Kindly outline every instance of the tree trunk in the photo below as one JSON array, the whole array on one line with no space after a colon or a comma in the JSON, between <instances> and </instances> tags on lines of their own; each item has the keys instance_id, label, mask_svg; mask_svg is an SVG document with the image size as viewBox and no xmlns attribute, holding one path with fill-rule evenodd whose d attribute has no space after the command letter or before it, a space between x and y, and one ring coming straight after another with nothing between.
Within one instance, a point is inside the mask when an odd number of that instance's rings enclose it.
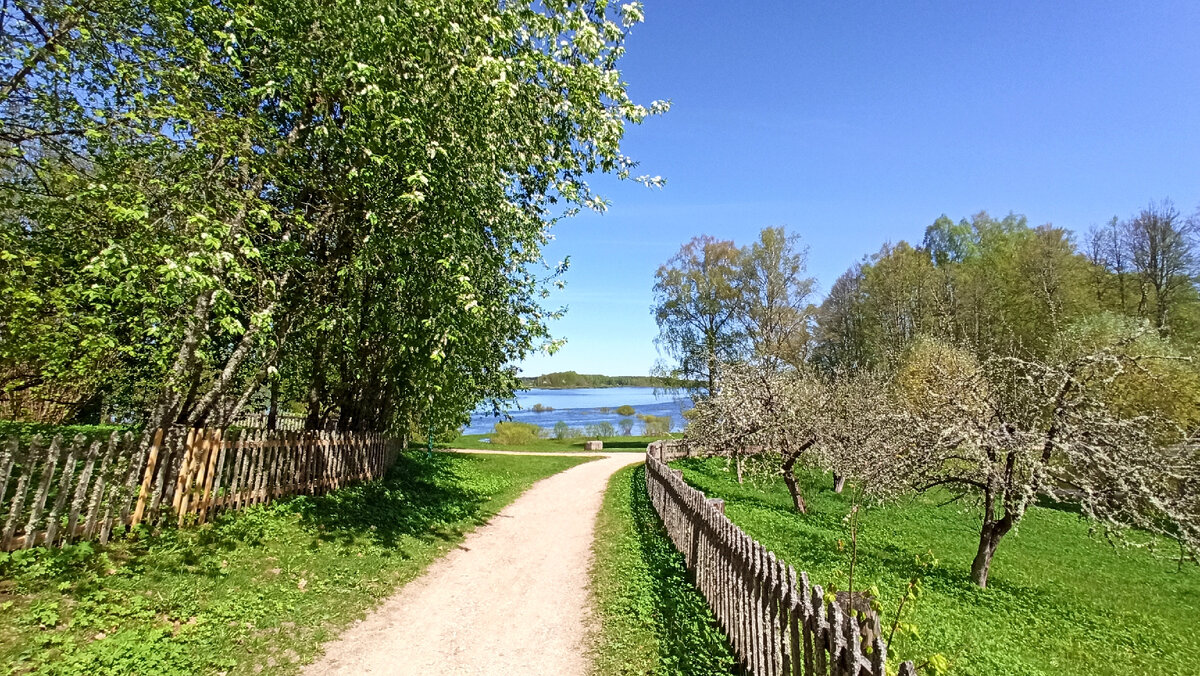
<instances>
[{"instance_id":1,"label":"tree trunk","mask_svg":"<svg viewBox=\"0 0 1200 676\"><path fill-rule=\"evenodd\" d=\"M735 462L737 479L738 485L743 484L744 480L743 471L743 459L740 454L736 457Z\"/></svg>"},{"instance_id":2,"label":"tree trunk","mask_svg":"<svg viewBox=\"0 0 1200 676\"><path fill-rule=\"evenodd\" d=\"M833 477L834 479L834 487L835 493L841 494L844 488L847 477L834 473Z\"/></svg>"},{"instance_id":3,"label":"tree trunk","mask_svg":"<svg viewBox=\"0 0 1200 676\"><path fill-rule=\"evenodd\" d=\"M1011 519L1007 516L1001 520L985 523L981 530L978 550L972 564L971 573L972 581L981 588L986 588L991 561L1002 538L1011 528Z\"/></svg>"},{"instance_id":4,"label":"tree trunk","mask_svg":"<svg viewBox=\"0 0 1200 676\"><path fill-rule=\"evenodd\" d=\"M794 507L799 513L806 514L807 510L806 503L802 495L797 481L790 465L784 469L783 474L784 480L792 499Z\"/></svg>"},{"instance_id":5,"label":"tree trunk","mask_svg":"<svg viewBox=\"0 0 1200 676\"><path fill-rule=\"evenodd\" d=\"M814 439L809 439L800 445L799 449L791 453L785 453L785 459L781 466L783 477L792 498L793 504L796 510L803 514L807 514L807 507L794 474L794 466L800 455L814 443Z\"/></svg>"}]
</instances>

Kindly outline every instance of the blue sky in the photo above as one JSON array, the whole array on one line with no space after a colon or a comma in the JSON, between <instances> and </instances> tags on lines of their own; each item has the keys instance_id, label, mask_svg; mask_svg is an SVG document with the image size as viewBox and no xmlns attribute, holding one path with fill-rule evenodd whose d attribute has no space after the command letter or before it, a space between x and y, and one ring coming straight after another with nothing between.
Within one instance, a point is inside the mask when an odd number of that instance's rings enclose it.
<instances>
[{"instance_id":1,"label":"blue sky","mask_svg":"<svg viewBox=\"0 0 1200 676\"><path fill-rule=\"evenodd\" d=\"M521 366L526 375L563 370L613 374L646 374L656 359L651 289L655 269L695 234L709 234L745 244L765 226L781 225L800 233L810 248L810 269L823 293L844 269L886 241L920 240L924 228L944 212L956 219L981 211L1024 213L1034 224L1050 223L1080 231L1115 216L1127 217L1149 201L1170 197L1186 213L1200 205L1200 2L1007 2L999 3L717 2L693 0L645 0L646 22L634 29L621 70L636 100L671 99L673 110L629 131L625 148L646 173L665 176L666 188L654 190L601 177L591 181L613 204L607 214L584 214L559 225L546 255L551 261L571 256L566 288L551 299L570 308L566 318L551 325L569 343L553 357L531 356Z\"/></svg>"}]
</instances>

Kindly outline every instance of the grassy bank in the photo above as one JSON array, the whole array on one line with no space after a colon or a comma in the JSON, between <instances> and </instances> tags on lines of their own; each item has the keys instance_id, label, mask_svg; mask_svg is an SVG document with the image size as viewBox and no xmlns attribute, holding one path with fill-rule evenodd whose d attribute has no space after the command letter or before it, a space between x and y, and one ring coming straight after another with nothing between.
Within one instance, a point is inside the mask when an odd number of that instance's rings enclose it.
<instances>
[{"instance_id":1,"label":"grassy bank","mask_svg":"<svg viewBox=\"0 0 1200 676\"><path fill-rule=\"evenodd\" d=\"M592 590L597 605L599 622L594 635L595 673L601 676L645 674L683 674L700 676L731 673L733 657L701 594L690 584L682 556L673 548L650 503L645 489L643 465L622 469L610 479L596 527L595 561L592 573Z\"/></svg>"},{"instance_id":2,"label":"grassy bank","mask_svg":"<svg viewBox=\"0 0 1200 676\"><path fill-rule=\"evenodd\" d=\"M19 673L98 674L294 673L317 654L320 644L415 575L537 480L587 460L573 457L532 457L411 454L402 457L386 479L319 497L302 497L221 517L216 523L101 548L83 544L60 550L35 549L0 555L0 669Z\"/></svg>"},{"instance_id":3,"label":"grassy bank","mask_svg":"<svg viewBox=\"0 0 1200 676\"><path fill-rule=\"evenodd\" d=\"M483 440L489 438L489 434L474 434L472 435L461 435L452 442L442 446L449 448L486 450L507 450L549 452L583 452L586 438L566 439L538 439L522 444L493 444ZM620 452L644 452L648 444L661 438L653 436L616 436L602 439L605 451Z\"/></svg>"},{"instance_id":4,"label":"grassy bank","mask_svg":"<svg viewBox=\"0 0 1200 676\"><path fill-rule=\"evenodd\" d=\"M1077 674L1200 674L1200 632L1195 631L1200 603L1200 570L1191 564L1178 571L1175 560L1157 557L1142 549L1115 549L1100 538L1089 537L1088 524L1069 511L1037 507L1030 510L1017 531L1008 535L998 549L986 591L969 582L969 568L978 540L978 514L956 505L940 506L949 495L930 495L867 511L861 521L854 588L876 587L882 595L885 623L890 624L899 598L912 574L923 575L924 594L905 609L904 620L916 626L917 635L903 633L893 645L893 654L920 661L938 652L950 659L952 674L992 675ZM808 570L813 581L845 590L848 582L849 540L845 518L850 507L849 496L832 493L828 477L813 473L803 477L810 514L796 515L781 480L770 481L761 486L739 485L720 459L675 462L689 482L714 497L725 498L728 517L798 569ZM917 566L916 557L939 559L936 568Z\"/></svg>"}]
</instances>

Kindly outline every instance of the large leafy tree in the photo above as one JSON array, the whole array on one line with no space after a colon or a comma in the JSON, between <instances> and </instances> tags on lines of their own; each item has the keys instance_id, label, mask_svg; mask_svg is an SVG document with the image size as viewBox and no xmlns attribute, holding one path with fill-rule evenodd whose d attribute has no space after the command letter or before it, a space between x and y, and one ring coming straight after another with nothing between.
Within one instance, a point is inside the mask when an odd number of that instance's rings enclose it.
<instances>
[{"instance_id":1,"label":"large leafy tree","mask_svg":"<svg viewBox=\"0 0 1200 676\"><path fill-rule=\"evenodd\" d=\"M659 329L658 345L674 363L665 372L673 379L699 383L698 394L705 396L714 393L720 365L744 357L746 350L744 327L741 321L742 299L739 282L742 274L742 253L732 241L699 236L684 244L676 254L656 271L654 290L655 305L653 309Z\"/></svg>"},{"instance_id":2,"label":"large leafy tree","mask_svg":"<svg viewBox=\"0 0 1200 676\"><path fill-rule=\"evenodd\" d=\"M510 363L547 342L546 286L562 269L544 264L540 253L550 225L576 208L604 208L583 179L596 170L629 177L634 164L619 149L625 127L666 106L643 108L630 100L616 71L625 35L642 18L639 4L413 1L224 3L158 0L136 4L15 2L5 5L5 100L3 185L4 313L2 363L6 390L72 386L76 403L103 397L150 424L224 424L269 381L282 397L305 401L313 427L336 418L343 427L406 429L412 424L454 426L478 401L510 397L517 383Z\"/></svg>"}]
</instances>

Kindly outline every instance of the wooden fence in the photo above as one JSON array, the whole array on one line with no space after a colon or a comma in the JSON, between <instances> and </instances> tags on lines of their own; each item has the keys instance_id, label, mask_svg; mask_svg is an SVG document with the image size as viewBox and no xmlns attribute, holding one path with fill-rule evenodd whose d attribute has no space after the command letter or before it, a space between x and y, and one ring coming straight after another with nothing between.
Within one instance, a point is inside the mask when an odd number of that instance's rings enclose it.
<instances>
[{"instance_id":1,"label":"wooden fence","mask_svg":"<svg viewBox=\"0 0 1200 676\"><path fill-rule=\"evenodd\" d=\"M729 640L745 673L755 676L884 676L887 650L873 612L865 620L857 620L844 611L839 603L826 601L821 585L810 584L806 573L797 573L725 517L723 501L710 499L684 481L681 472L669 468L664 461L688 454L687 447L656 442L647 449L646 482L649 496L676 548L682 553L701 591ZM899 676L912 676L916 673L911 661L899 665ZM864 626L873 637L863 639Z\"/></svg>"},{"instance_id":2,"label":"wooden fence","mask_svg":"<svg viewBox=\"0 0 1200 676\"><path fill-rule=\"evenodd\" d=\"M91 441L80 434L69 441L59 435L48 441L37 435L24 445L14 436L0 443L0 551L65 544L82 540L108 541L114 534L139 525L202 523L223 512L298 494L321 494L352 483L381 477L398 453L399 443L375 434L246 431L224 439L224 430L196 429L156 430L149 443L130 433Z\"/></svg>"},{"instance_id":3,"label":"wooden fence","mask_svg":"<svg viewBox=\"0 0 1200 676\"><path fill-rule=\"evenodd\" d=\"M285 413L280 413L276 415L275 429L285 431L304 431L308 417L303 414ZM264 412L244 413L233 421L233 425L250 429L263 430L268 428L269 414Z\"/></svg>"}]
</instances>

